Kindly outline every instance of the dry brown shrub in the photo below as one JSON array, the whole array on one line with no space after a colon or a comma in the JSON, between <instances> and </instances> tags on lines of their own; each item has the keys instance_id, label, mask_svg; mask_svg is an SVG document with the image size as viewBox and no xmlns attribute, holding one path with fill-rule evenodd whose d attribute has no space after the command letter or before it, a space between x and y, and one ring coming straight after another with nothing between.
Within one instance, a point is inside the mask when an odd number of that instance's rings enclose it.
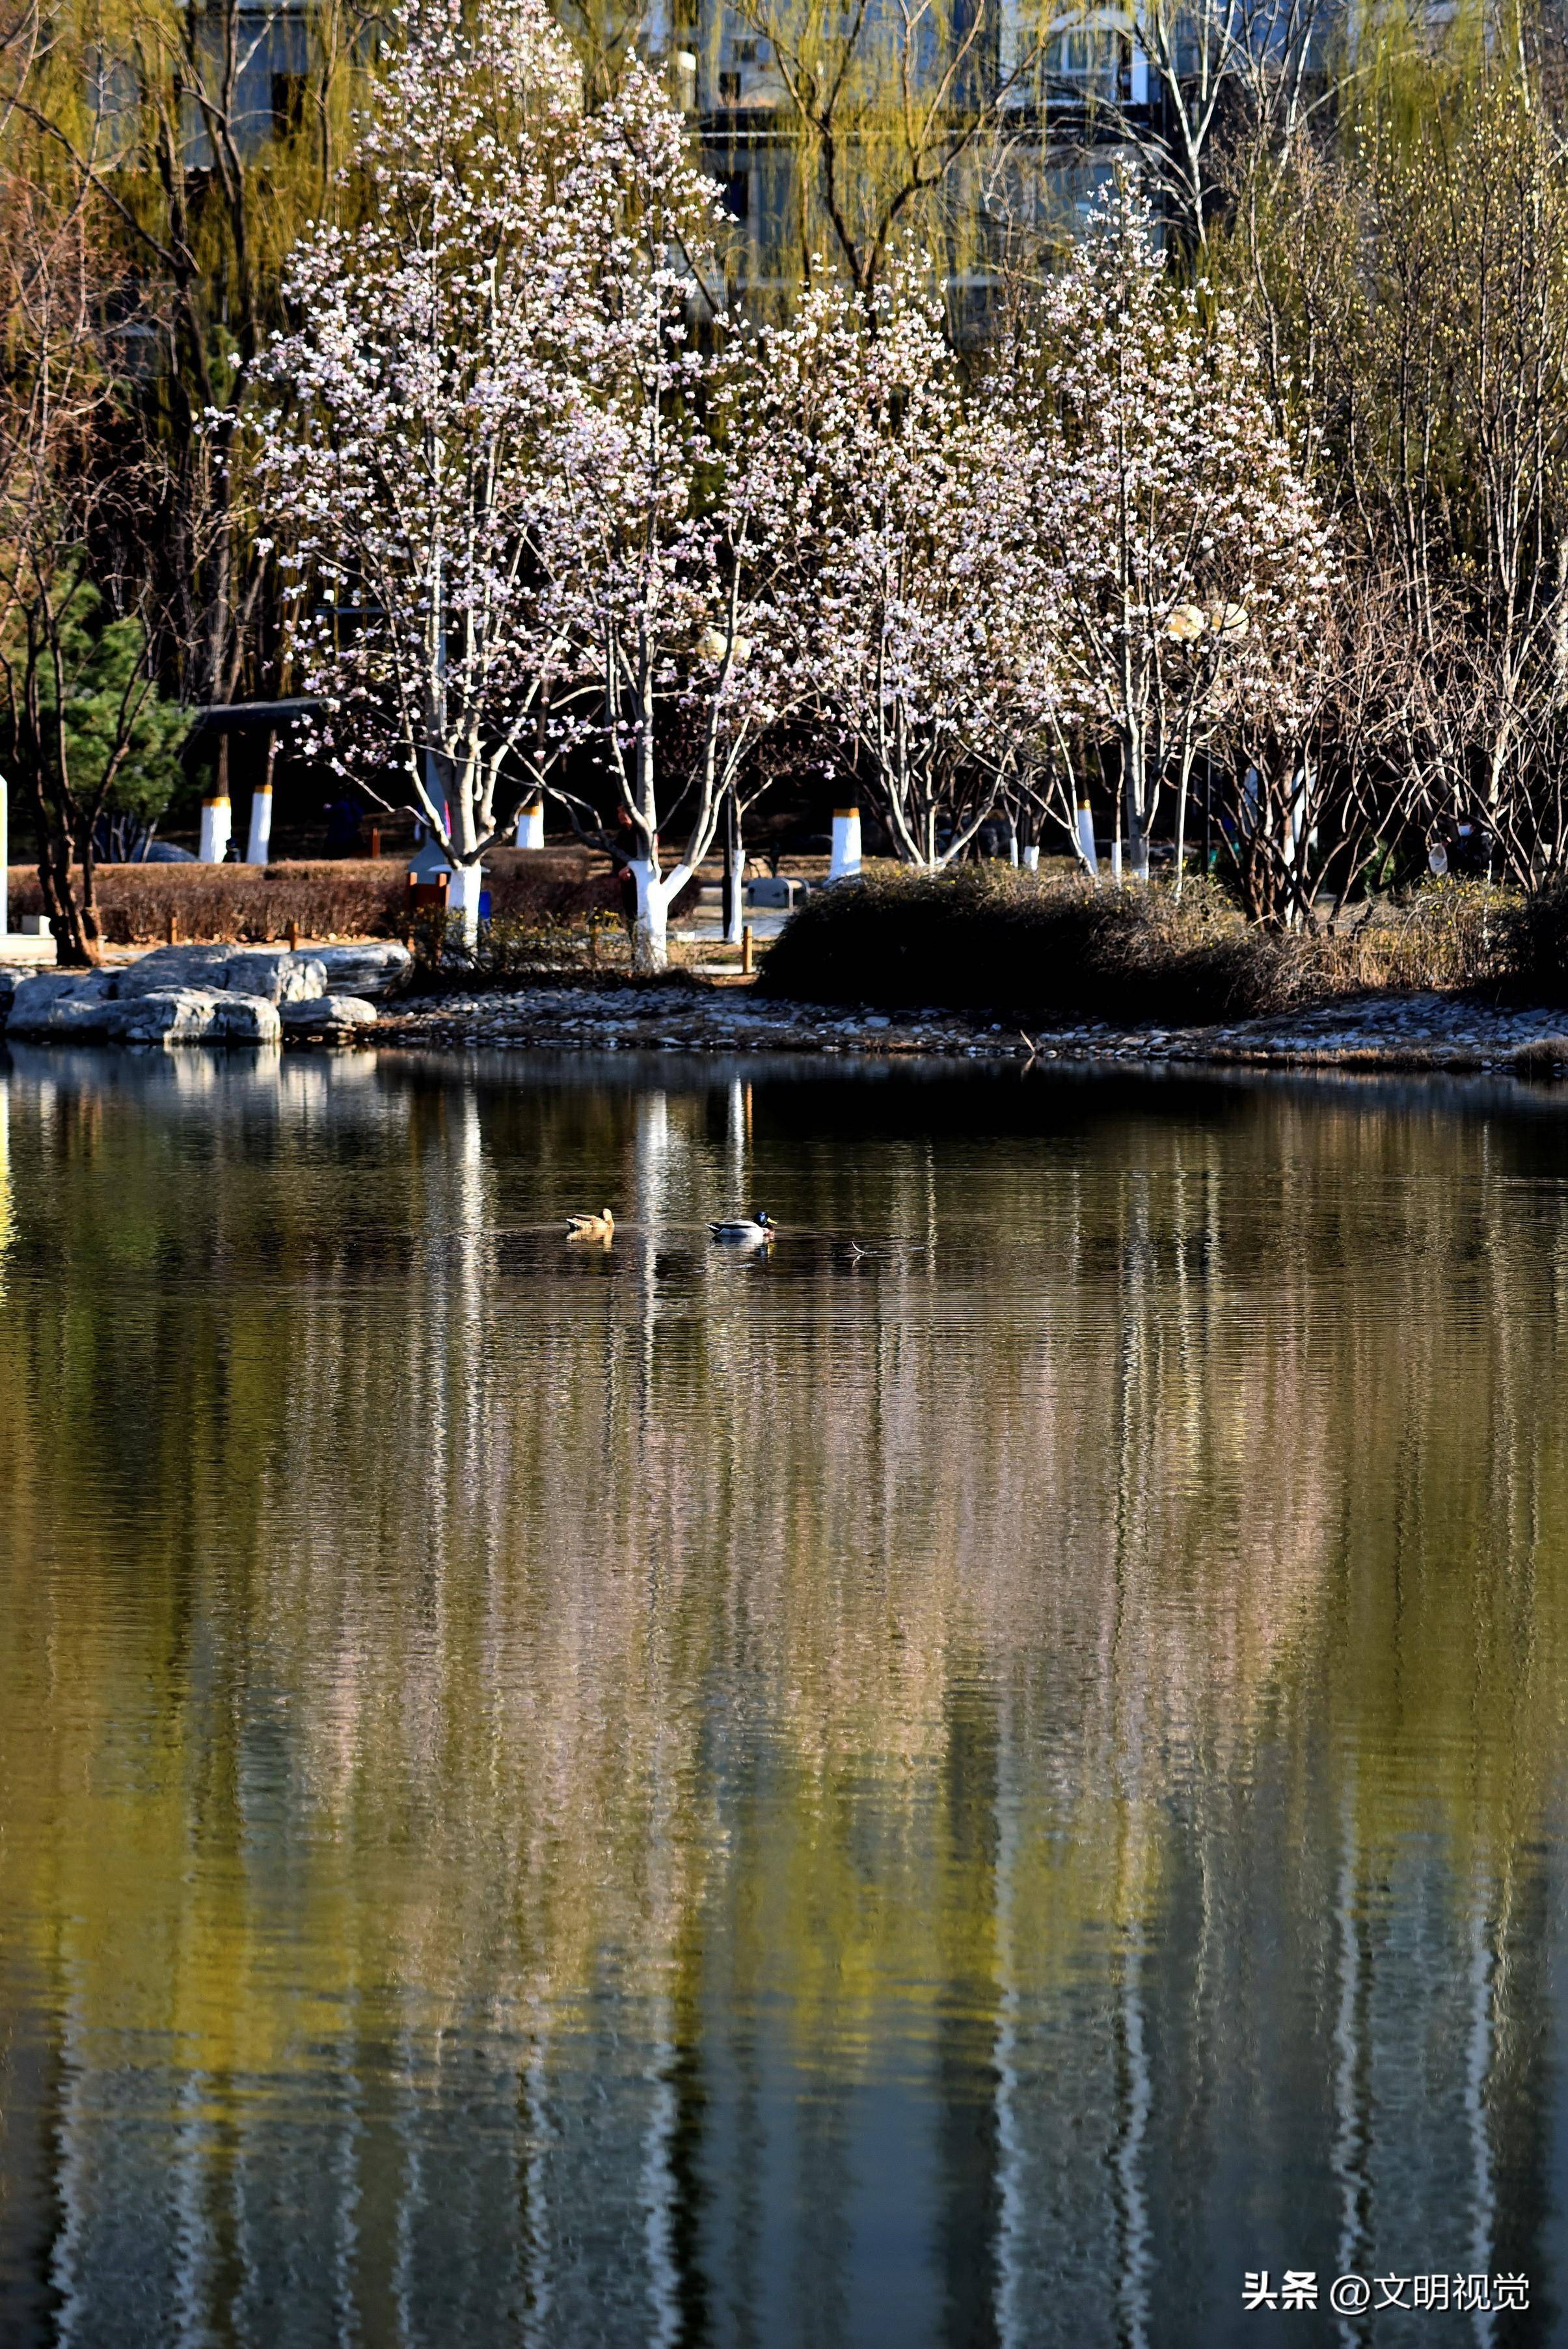
<instances>
[{"instance_id":1,"label":"dry brown shrub","mask_svg":"<svg viewBox=\"0 0 1568 2349\"><path fill-rule=\"evenodd\" d=\"M1535 1039L1519 1048L1511 1057L1510 1064L1514 1073L1522 1078L1536 1081L1559 1079L1568 1074L1568 1036L1551 1035Z\"/></svg>"},{"instance_id":2,"label":"dry brown shrub","mask_svg":"<svg viewBox=\"0 0 1568 2349\"><path fill-rule=\"evenodd\" d=\"M1285 1014L1371 990L1498 988L1512 965L1518 905L1502 892L1468 882L1434 883L1404 905L1376 906L1350 935L1288 936L1250 926L1214 883L1190 879L1179 898L1166 883L1119 890L973 864L935 876L880 868L861 881L813 895L789 923L770 957L763 988L781 997L899 1008L922 1005L1167 1025Z\"/></svg>"}]
</instances>

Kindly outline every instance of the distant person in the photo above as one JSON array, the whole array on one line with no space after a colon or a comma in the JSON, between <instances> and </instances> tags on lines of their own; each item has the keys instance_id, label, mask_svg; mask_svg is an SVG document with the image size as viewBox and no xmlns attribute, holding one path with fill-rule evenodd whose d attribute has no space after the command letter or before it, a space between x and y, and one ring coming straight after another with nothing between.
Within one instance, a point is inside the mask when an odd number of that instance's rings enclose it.
<instances>
[{"instance_id":1,"label":"distant person","mask_svg":"<svg viewBox=\"0 0 1568 2349\"><path fill-rule=\"evenodd\" d=\"M362 811L358 802L351 796L346 795L326 804L326 852L332 857L355 857L362 853L361 829Z\"/></svg>"}]
</instances>

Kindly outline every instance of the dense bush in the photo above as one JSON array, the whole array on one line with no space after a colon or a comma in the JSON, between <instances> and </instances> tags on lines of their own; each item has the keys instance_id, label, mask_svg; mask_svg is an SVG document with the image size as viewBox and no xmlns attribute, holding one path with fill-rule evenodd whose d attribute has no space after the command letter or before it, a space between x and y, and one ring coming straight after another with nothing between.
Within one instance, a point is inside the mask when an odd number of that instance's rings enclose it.
<instances>
[{"instance_id":1,"label":"dense bush","mask_svg":"<svg viewBox=\"0 0 1568 2349\"><path fill-rule=\"evenodd\" d=\"M779 998L907 1009L930 1004L1038 1019L1087 1018L1170 1025L1263 1015L1367 988L1496 988L1507 980L1527 915L1516 900L1475 883L1437 883L1400 907L1376 907L1349 936L1284 936L1251 927L1216 885L1189 878L1179 899L1167 884L1120 889L1030 875L989 864L928 876L890 870L814 895L788 926L768 959L761 985Z\"/></svg>"},{"instance_id":2,"label":"dense bush","mask_svg":"<svg viewBox=\"0 0 1568 2349\"><path fill-rule=\"evenodd\" d=\"M237 864L100 865L94 879L103 935L110 944L154 944L165 940L171 917L181 940L265 943L284 936L292 919L305 937L400 935L406 927L406 865L397 858L284 862L263 868ZM608 870L593 873L585 854L500 850L486 860L493 909L500 922L527 926L585 922L592 913L611 914L619 907L617 884ZM14 867L9 874L12 919L45 911L36 870Z\"/></svg>"},{"instance_id":3,"label":"dense bush","mask_svg":"<svg viewBox=\"0 0 1568 2349\"><path fill-rule=\"evenodd\" d=\"M1505 981L1508 993L1522 999L1546 1005L1568 1004L1568 884L1559 882L1511 907L1505 920Z\"/></svg>"},{"instance_id":4,"label":"dense bush","mask_svg":"<svg viewBox=\"0 0 1568 2349\"><path fill-rule=\"evenodd\" d=\"M803 1000L873 1004L894 1009L933 1005L1049 1017L1092 1016L1125 1020L1155 1016L1171 1023L1246 1014L1276 1000L1282 978L1278 946L1250 927L1213 885L1189 882L1180 900L1166 886L1118 890L1037 878L998 864L977 864L935 875L882 873L814 894L791 920L769 957L761 984L772 995Z\"/></svg>"}]
</instances>

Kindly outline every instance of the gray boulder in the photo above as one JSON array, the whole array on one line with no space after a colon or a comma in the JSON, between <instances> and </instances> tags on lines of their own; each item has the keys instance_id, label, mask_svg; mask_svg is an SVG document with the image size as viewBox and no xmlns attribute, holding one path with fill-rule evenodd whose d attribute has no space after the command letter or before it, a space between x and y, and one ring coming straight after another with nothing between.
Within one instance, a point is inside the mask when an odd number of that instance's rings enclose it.
<instances>
[{"instance_id":1,"label":"gray boulder","mask_svg":"<svg viewBox=\"0 0 1568 2349\"><path fill-rule=\"evenodd\" d=\"M173 988L142 992L112 1008L108 1033L123 1043L146 1045L277 1043L281 1034L277 1007L263 997L225 989Z\"/></svg>"},{"instance_id":2,"label":"gray boulder","mask_svg":"<svg viewBox=\"0 0 1568 2349\"><path fill-rule=\"evenodd\" d=\"M318 947L313 949L313 959L319 961L325 972L322 992L374 1000L390 995L407 983L413 968L413 957L408 948L398 941L368 940L345 945Z\"/></svg>"},{"instance_id":3,"label":"gray boulder","mask_svg":"<svg viewBox=\"0 0 1568 2349\"><path fill-rule=\"evenodd\" d=\"M216 1040L218 993L213 990L173 987L139 993L114 1006L109 1033L126 1044L165 1045L178 1043L200 1043Z\"/></svg>"},{"instance_id":4,"label":"gray boulder","mask_svg":"<svg viewBox=\"0 0 1568 2349\"><path fill-rule=\"evenodd\" d=\"M108 991L109 974L102 972L48 971L17 978L12 994L6 1032L15 1036L101 1036L107 1032L111 998Z\"/></svg>"},{"instance_id":5,"label":"gray boulder","mask_svg":"<svg viewBox=\"0 0 1568 2349\"><path fill-rule=\"evenodd\" d=\"M279 1003L319 996L326 990L326 975L319 959L273 947L239 947L228 945L173 946L155 950L107 975L119 999L173 989L238 992Z\"/></svg>"},{"instance_id":6,"label":"gray boulder","mask_svg":"<svg viewBox=\"0 0 1568 2349\"><path fill-rule=\"evenodd\" d=\"M225 1044L275 1044L281 1041L280 1006L264 997L229 989L216 997L214 1017L217 1034Z\"/></svg>"},{"instance_id":7,"label":"gray boulder","mask_svg":"<svg viewBox=\"0 0 1568 2349\"><path fill-rule=\"evenodd\" d=\"M349 995L323 995L315 999L283 1005L279 1016L284 1036L298 1040L335 1040L350 1036L356 1030L376 1023L378 1015L375 1005L364 999Z\"/></svg>"}]
</instances>

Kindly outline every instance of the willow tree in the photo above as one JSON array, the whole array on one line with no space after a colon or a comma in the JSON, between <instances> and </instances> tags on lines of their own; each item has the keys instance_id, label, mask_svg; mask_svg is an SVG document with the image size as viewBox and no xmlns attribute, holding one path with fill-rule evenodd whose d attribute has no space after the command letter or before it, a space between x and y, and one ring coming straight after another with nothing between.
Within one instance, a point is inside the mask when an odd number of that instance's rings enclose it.
<instances>
[{"instance_id":1,"label":"willow tree","mask_svg":"<svg viewBox=\"0 0 1568 2349\"><path fill-rule=\"evenodd\" d=\"M1389 613L1405 643L1401 688L1382 729L1391 809L1403 797L1433 825L1469 821L1493 835L1502 864L1526 885L1568 867L1568 188L1561 167L1563 117L1549 78L1532 63L1516 16L1492 30L1464 12L1440 38L1418 38L1391 24L1371 28L1333 131L1297 140L1277 171L1248 181L1214 262L1248 311L1274 398L1360 573L1390 587Z\"/></svg>"},{"instance_id":2,"label":"willow tree","mask_svg":"<svg viewBox=\"0 0 1568 2349\"><path fill-rule=\"evenodd\" d=\"M8 168L70 200L90 199L113 244L112 267L137 289L137 301L119 325L119 368L143 429L160 444L165 489L150 543L160 563L167 625L163 657L190 700L231 700L275 648L273 577L253 537L242 425L257 357L281 316L281 263L306 219L355 210L363 191L352 174L348 123L373 11L358 0L325 0L304 11L274 0L212 0L198 9L173 0L93 0L51 17L46 41L10 44L0 61Z\"/></svg>"},{"instance_id":3,"label":"willow tree","mask_svg":"<svg viewBox=\"0 0 1568 2349\"><path fill-rule=\"evenodd\" d=\"M188 715L159 696L147 622L154 603L146 556L149 509L156 501L160 474L125 428L124 389L105 315L124 311L130 295L113 274L100 208L89 200L53 203L47 189L0 176L0 760L32 816L42 895L61 965L93 964L100 949L94 887L97 826L112 803L156 814L171 791Z\"/></svg>"},{"instance_id":4,"label":"willow tree","mask_svg":"<svg viewBox=\"0 0 1568 2349\"><path fill-rule=\"evenodd\" d=\"M1047 10L1026 17L1012 0L899 0L892 6L872 0L737 0L756 63L742 69L756 85L752 102L772 109L796 138L799 164L795 228L800 276L809 281L826 256L860 295L872 294L901 254L932 260L936 274L987 259L995 234L981 184L1027 110L1038 109ZM717 76L723 16L711 16L707 71Z\"/></svg>"}]
</instances>

